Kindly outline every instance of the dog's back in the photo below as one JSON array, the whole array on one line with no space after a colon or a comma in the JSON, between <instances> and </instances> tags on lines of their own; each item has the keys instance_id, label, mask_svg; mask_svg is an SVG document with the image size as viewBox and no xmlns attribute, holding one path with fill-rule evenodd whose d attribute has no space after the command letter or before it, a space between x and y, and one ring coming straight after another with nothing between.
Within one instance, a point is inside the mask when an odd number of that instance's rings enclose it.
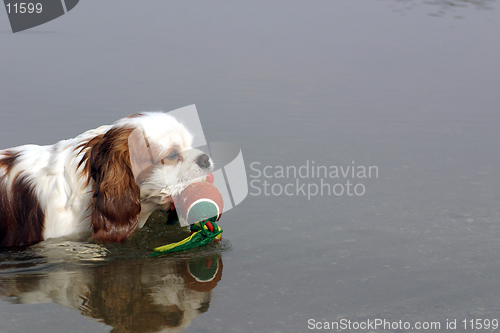
<instances>
[{"instance_id":1,"label":"dog's back","mask_svg":"<svg viewBox=\"0 0 500 333\"><path fill-rule=\"evenodd\" d=\"M87 179L77 170L83 170L83 165L78 166L83 154L77 147L77 143L82 142L105 132L110 126L102 126L97 129L88 131L73 139L61 141L53 145L42 146L34 145L25 145L0 151L0 247L32 244L48 238L61 236L90 230L88 206L92 194L88 188Z\"/></svg>"}]
</instances>

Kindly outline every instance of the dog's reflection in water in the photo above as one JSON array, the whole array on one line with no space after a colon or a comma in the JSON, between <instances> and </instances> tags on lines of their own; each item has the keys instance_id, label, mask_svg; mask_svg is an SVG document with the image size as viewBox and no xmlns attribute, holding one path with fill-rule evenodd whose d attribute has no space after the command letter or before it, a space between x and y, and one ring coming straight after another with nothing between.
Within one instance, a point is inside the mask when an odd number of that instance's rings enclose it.
<instances>
[{"instance_id":1,"label":"dog's reflection in water","mask_svg":"<svg viewBox=\"0 0 500 333\"><path fill-rule=\"evenodd\" d=\"M0 274L0 293L4 299L14 303L46 303L53 302L76 310L85 316L91 317L113 327L112 332L182 332L199 314L207 311L211 300L211 291L222 277L222 261L219 255L187 260L173 260L166 258L153 258L156 260L119 261L87 266L48 271L23 270L13 274Z\"/></svg>"}]
</instances>

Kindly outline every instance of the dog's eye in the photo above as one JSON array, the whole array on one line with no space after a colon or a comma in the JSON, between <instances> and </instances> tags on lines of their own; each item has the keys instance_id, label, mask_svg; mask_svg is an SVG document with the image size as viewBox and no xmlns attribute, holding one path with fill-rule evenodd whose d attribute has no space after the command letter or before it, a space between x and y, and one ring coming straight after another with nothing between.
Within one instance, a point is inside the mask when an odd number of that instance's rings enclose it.
<instances>
[{"instance_id":1,"label":"dog's eye","mask_svg":"<svg viewBox=\"0 0 500 333\"><path fill-rule=\"evenodd\" d=\"M179 157L179 153L176 150L172 151L168 156L167 154L166 158L171 160L178 159Z\"/></svg>"}]
</instances>

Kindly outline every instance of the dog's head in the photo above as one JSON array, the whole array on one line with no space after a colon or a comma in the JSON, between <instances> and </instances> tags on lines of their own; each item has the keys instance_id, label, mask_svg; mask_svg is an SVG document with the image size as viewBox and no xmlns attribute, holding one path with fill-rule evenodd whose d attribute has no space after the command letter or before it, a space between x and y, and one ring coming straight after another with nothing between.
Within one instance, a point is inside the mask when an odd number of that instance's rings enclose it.
<instances>
[{"instance_id":1,"label":"dog's head","mask_svg":"<svg viewBox=\"0 0 500 333\"><path fill-rule=\"evenodd\" d=\"M102 241L123 241L136 229L140 221L141 208L150 211L169 208L175 195L179 195L185 187L192 183L199 181L212 170L213 164L208 155L197 149L192 149L193 136L183 125L170 115L160 112L146 112L133 115L118 121L104 134L96 137L88 142L82 149L88 148L84 155L88 160L86 167L93 181L93 194L91 220L93 231L93 238Z\"/></svg>"}]
</instances>

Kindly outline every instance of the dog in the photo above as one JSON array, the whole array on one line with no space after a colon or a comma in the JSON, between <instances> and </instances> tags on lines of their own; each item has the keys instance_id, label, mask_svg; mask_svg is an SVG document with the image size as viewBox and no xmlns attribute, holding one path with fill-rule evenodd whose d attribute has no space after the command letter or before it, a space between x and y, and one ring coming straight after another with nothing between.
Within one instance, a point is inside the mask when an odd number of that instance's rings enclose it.
<instances>
[{"instance_id":1,"label":"dog","mask_svg":"<svg viewBox=\"0 0 500 333\"><path fill-rule=\"evenodd\" d=\"M30 245L48 239L92 230L91 239L100 242L122 242L138 228L143 227L150 214L158 209L167 210L172 206L173 197L180 194L185 187L200 180L213 169L213 162L207 154L192 148L193 136L183 124L164 112L142 112L122 119L111 125L102 126L84 133L74 138L46 146L26 145L0 151L0 246L5 247Z\"/></svg>"}]
</instances>

